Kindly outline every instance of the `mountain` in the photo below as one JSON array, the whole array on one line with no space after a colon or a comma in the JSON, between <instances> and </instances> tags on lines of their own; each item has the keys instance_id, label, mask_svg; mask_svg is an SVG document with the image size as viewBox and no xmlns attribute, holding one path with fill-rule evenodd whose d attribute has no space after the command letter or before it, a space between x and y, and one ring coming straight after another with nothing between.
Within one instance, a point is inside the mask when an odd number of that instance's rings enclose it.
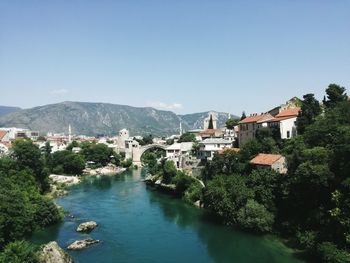
<instances>
[{"instance_id":1,"label":"mountain","mask_svg":"<svg viewBox=\"0 0 350 263\"><path fill-rule=\"evenodd\" d=\"M18 107L0 106L0 107L0 116L2 116L13 112L17 112L18 111L22 109Z\"/></svg>"},{"instance_id":2,"label":"mountain","mask_svg":"<svg viewBox=\"0 0 350 263\"><path fill-rule=\"evenodd\" d=\"M46 134L47 132L64 133L68 133L68 126L71 125L73 134L96 135L102 134L107 135L117 135L119 130L123 128L129 129L131 135L143 135L147 134L160 135L169 135L179 133L180 120L182 121L182 125L185 130L199 128L202 124L204 118L208 116L208 112L184 115L179 116L170 111L159 110L149 107L136 107L104 103L68 102L61 103L46 105L14 112L0 117L0 127L13 127L26 128L38 131L42 134ZM227 119L227 113L219 113L219 123L222 125Z\"/></svg>"},{"instance_id":3,"label":"mountain","mask_svg":"<svg viewBox=\"0 0 350 263\"><path fill-rule=\"evenodd\" d=\"M179 117L183 120L184 124L190 128L191 129L202 129L204 124L204 119L208 117L210 113L212 113L216 114L218 119L217 124L218 127L224 127L229 115L228 113L211 111L207 111L209 112L193 113L194 114L179 115ZM231 114L230 114L231 118L240 118L236 116Z\"/></svg>"}]
</instances>

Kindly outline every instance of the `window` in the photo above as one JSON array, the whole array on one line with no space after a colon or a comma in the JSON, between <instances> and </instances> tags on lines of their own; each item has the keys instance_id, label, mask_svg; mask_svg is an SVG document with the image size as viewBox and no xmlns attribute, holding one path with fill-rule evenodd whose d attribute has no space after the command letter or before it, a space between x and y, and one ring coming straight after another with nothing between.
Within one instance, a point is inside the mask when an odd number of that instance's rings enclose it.
<instances>
[{"instance_id":1,"label":"window","mask_svg":"<svg viewBox=\"0 0 350 263\"><path fill-rule=\"evenodd\" d=\"M290 131L287 131L287 138L290 138Z\"/></svg>"}]
</instances>

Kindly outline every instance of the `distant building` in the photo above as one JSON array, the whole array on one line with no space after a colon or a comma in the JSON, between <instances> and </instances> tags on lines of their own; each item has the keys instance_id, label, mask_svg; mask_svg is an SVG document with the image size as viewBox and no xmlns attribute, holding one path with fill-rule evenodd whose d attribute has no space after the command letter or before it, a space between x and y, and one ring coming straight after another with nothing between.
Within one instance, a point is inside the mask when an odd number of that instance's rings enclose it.
<instances>
[{"instance_id":1,"label":"distant building","mask_svg":"<svg viewBox=\"0 0 350 263\"><path fill-rule=\"evenodd\" d=\"M250 140L254 139L256 134L257 129L263 127L268 127L267 121L274 118L273 117L272 115L268 113L262 113L260 114L253 114L248 117L247 117L239 122L239 134L238 138L240 147Z\"/></svg>"},{"instance_id":2,"label":"distant building","mask_svg":"<svg viewBox=\"0 0 350 263\"><path fill-rule=\"evenodd\" d=\"M212 160L214 153L215 153L226 148L231 148L233 143L229 141L221 138L208 138L199 143L200 147L199 151L198 158L204 160Z\"/></svg>"},{"instance_id":3,"label":"distant building","mask_svg":"<svg viewBox=\"0 0 350 263\"><path fill-rule=\"evenodd\" d=\"M203 128L204 130L209 129L210 118L212 118L213 128L213 129L217 129L217 124L218 118L216 113L214 112L209 112L208 115L208 117L204 119Z\"/></svg>"},{"instance_id":4,"label":"distant building","mask_svg":"<svg viewBox=\"0 0 350 263\"><path fill-rule=\"evenodd\" d=\"M281 174L283 174L287 173L287 169L286 160L282 155L276 154L259 154L251 160L250 163L260 168L269 168Z\"/></svg>"},{"instance_id":5,"label":"distant building","mask_svg":"<svg viewBox=\"0 0 350 263\"><path fill-rule=\"evenodd\" d=\"M175 165L178 169L180 169L184 168L185 164L185 162L191 154L192 149L193 145L193 142L183 142L181 143L175 143L171 145L166 148L166 159L169 160L173 161Z\"/></svg>"},{"instance_id":6,"label":"distant building","mask_svg":"<svg viewBox=\"0 0 350 263\"><path fill-rule=\"evenodd\" d=\"M39 132L37 131L32 131L28 129L19 128L13 127L9 128L0 128L0 131L7 132L7 136L6 134L8 140L13 140L21 138L27 138L32 140L35 141L37 140L39 136Z\"/></svg>"},{"instance_id":7,"label":"distant building","mask_svg":"<svg viewBox=\"0 0 350 263\"><path fill-rule=\"evenodd\" d=\"M281 135L281 139L289 139L297 135L297 130L296 121L301 108L297 107L295 108L285 109L275 116L276 117L267 121L269 127L275 127L279 129Z\"/></svg>"}]
</instances>

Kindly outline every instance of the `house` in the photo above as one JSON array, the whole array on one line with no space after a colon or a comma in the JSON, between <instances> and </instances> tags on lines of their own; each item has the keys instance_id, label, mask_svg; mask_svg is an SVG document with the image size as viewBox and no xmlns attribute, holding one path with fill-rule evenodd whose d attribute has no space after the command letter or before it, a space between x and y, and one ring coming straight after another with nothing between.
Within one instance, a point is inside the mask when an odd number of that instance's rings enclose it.
<instances>
[{"instance_id":1,"label":"house","mask_svg":"<svg viewBox=\"0 0 350 263\"><path fill-rule=\"evenodd\" d=\"M238 138L240 147L250 140L254 139L256 134L257 129L263 127L267 127L268 125L266 122L267 120L275 118L270 114L268 113L262 113L260 114L253 114L248 117L247 117L239 122L239 134Z\"/></svg>"},{"instance_id":2,"label":"house","mask_svg":"<svg viewBox=\"0 0 350 263\"><path fill-rule=\"evenodd\" d=\"M8 131L4 130L0 130L0 142L10 142L10 139Z\"/></svg>"},{"instance_id":3,"label":"house","mask_svg":"<svg viewBox=\"0 0 350 263\"><path fill-rule=\"evenodd\" d=\"M166 159L169 160L173 161L175 165L178 169L182 169L184 166L184 162L191 154L192 149L193 145L193 142L184 142L180 143L175 143L171 145L166 148Z\"/></svg>"},{"instance_id":4,"label":"house","mask_svg":"<svg viewBox=\"0 0 350 263\"><path fill-rule=\"evenodd\" d=\"M13 140L20 138L28 138L35 141L36 140L37 140L39 136L39 132L37 131L33 131L26 129L11 127L13 128L0 128L0 131L5 132L7 132L7 139L8 141Z\"/></svg>"},{"instance_id":5,"label":"house","mask_svg":"<svg viewBox=\"0 0 350 263\"><path fill-rule=\"evenodd\" d=\"M250 162L252 164L260 168L269 168L281 174L283 174L287 173L287 169L286 160L282 155L276 154L259 154L253 158Z\"/></svg>"},{"instance_id":6,"label":"house","mask_svg":"<svg viewBox=\"0 0 350 263\"><path fill-rule=\"evenodd\" d=\"M214 153L227 148L231 148L232 146L232 142L221 138L208 138L199 143L200 148L199 151L198 158L204 160L212 160Z\"/></svg>"},{"instance_id":7,"label":"house","mask_svg":"<svg viewBox=\"0 0 350 263\"><path fill-rule=\"evenodd\" d=\"M199 135L201 138L201 140L204 140L208 138L222 138L224 136L224 132L220 129L207 129L203 130L203 131L199 133Z\"/></svg>"},{"instance_id":8,"label":"house","mask_svg":"<svg viewBox=\"0 0 350 263\"><path fill-rule=\"evenodd\" d=\"M277 127L280 131L281 139L289 139L297 135L296 125L296 121L299 113L301 109L298 107L294 108L285 109L278 114L274 118L267 121L269 127L272 128Z\"/></svg>"}]
</instances>

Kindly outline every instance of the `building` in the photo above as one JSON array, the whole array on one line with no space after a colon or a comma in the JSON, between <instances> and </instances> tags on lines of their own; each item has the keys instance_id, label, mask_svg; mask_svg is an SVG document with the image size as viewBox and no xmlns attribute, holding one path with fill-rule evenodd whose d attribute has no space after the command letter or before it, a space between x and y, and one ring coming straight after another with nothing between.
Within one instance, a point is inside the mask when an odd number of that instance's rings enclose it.
<instances>
[{"instance_id":1,"label":"building","mask_svg":"<svg viewBox=\"0 0 350 263\"><path fill-rule=\"evenodd\" d=\"M193 142L184 142L180 143L175 143L171 145L166 148L166 159L169 160L173 161L175 165L178 169L181 169L185 167L185 163L188 158L190 157L193 145Z\"/></svg>"},{"instance_id":2,"label":"building","mask_svg":"<svg viewBox=\"0 0 350 263\"><path fill-rule=\"evenodd\" d=\"M213 129L217 129L217 124L218 118L216 113L214 112L209 112L208 115L208 117L204 119L203 126L203 130L209 129L210 118L211 120L212 118L213 128Z\"/></svg>"},{"instance_id":3,"label":"building","mask_svg":"<svg viewBox=\"0 0 350 263\"><path fill-rule=\"evenodd\" d=\"M28 129L16 128L17 127L13 127L9 128L0 128L0 131L7 132L7 138L9 141L21 138L27 138L32 140L35 141L37 140L39 136L39 132L37 131L32 131Z\"/></svg>"},{"instance_id":4,"label":"building","mask_svg":"<svg viewBox=\"0 0 350 263\"><path fill-rule=\"evenodd\" d=\"M5 130L0 130L0 142L10 142L9 132Z\"/></svg>"},{"instance_id":5,"label":"building","mask_svg":"<svg viewBox=\"0 0 350 263\"><path fill-rule=\"evenodd\" d=\"M286 109L282 111L278 114L274 118L267 121L268 125L271 129L275 127L279 129L281 137L281 139L289 139L297 135L296 122L300 109L299 107L295 107L297 108L292 108Z\"/></svg>"},{"instance_id":6,"label":"building","mask_svg":"<svg viewBox=\"0 0 350 263\"><path fill-rule=\"evenodd\" d=\"M199 151L198 158L204 160L212 160L213 157L215 153L226 148L232 148L232 142L221 138L208 138L199 143L200 148Z\"/></svg>"},{"instance_id":7,"label":"building","mask_svg":"<svg viewBox=\"0 0 350 263\"><path fill-rule=\"evenodd\" d=\"M220 129L207 129L203 130L203 131L199 133L200 138L202 138L199 140L204 140L208 138L223 138L224 134L224 132Z\"/></svg>"},{"instance_id":8,"label":"building","mask_svg":"<svg viewBox=\"0 0 350 263\"><path fill-rule=\"evenodd\" d=\"M128 144L130 140L133 140L133 138L131 139L129 135L129 131L127 129L123 129L119 131L119 134L117 140L118 148L119 152L124 152L126 148L127 143Z\"/></svg>"},{"instance_id":9,"label":"building","mask_svg":"<svg viewBox=\"0 0 350 263\"><path fill-rule=\"evenodd\" d=\"M286 160L282 155L276 154L258 154L257 156L253 158L250 162L250 164L252 164L259 168L269 168L281 174L283 174L287 173L287 169Z\"/></svg>"},{"instance_id":10,"label":"building","mask_svg":"<svg viewBox=\"0 0 350 263\"><path fill-rule=\"evenodd\" d=\"M274 118L271 114L267 113L262 113L260 114L253 114L248 117L247 117L239 122L239 134L238 138L239 142L239 147L240 147L250 140L254 139L256 134L257 129L262 127L266 127L268 126L267 121Z\"/></svg>"}]
</instances>

